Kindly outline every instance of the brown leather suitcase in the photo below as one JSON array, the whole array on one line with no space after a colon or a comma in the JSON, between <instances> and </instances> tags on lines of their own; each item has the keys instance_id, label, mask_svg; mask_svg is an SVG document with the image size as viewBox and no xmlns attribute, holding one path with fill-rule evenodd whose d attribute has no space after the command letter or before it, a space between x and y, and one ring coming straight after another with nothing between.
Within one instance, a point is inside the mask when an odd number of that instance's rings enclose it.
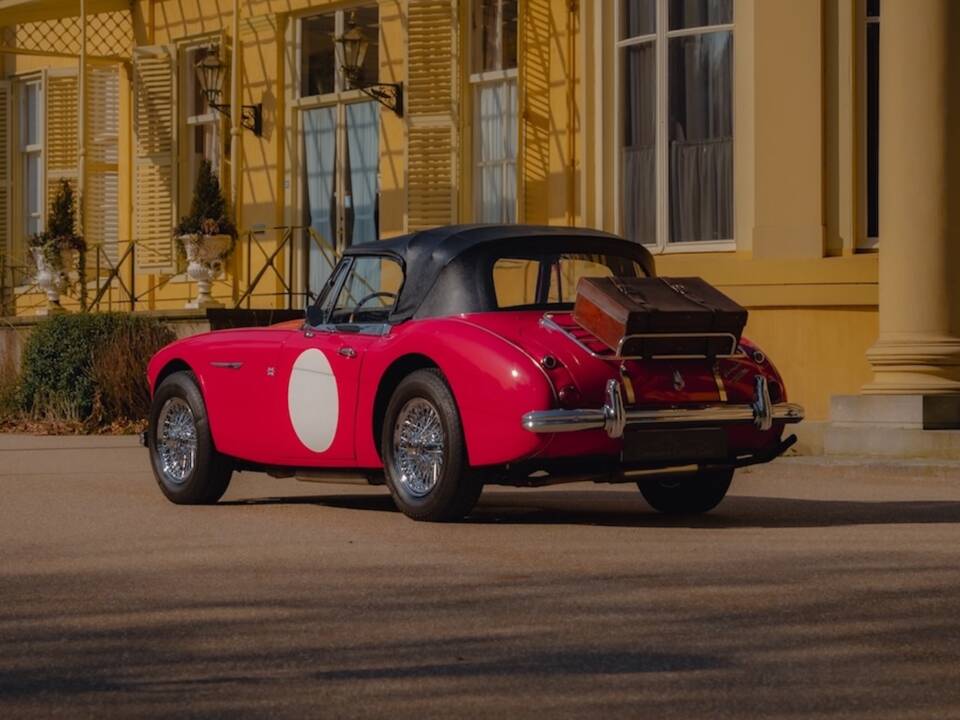
<instances>
[{"instance_id":1,"label":"brown leather suitcase","mask_svg":"<svg viewBox=\"0 0 960 720\"><path fill-rule=\"evenodd\" d=\"M712 357L734 353L747 320L747 311L701 278L582 278L578 285L574 313L574 320L622 357Z\"/></svg>"}]
</instances>

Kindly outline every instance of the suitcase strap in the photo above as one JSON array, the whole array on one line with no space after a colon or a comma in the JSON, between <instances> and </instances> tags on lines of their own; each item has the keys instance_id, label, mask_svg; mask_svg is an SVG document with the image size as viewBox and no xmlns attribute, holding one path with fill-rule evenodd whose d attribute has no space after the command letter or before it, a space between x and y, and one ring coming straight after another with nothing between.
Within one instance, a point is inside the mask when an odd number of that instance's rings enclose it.
<instances>
[{"instance_id":1,"label":"suitcase strap","mask_svg":"<svg viewBox=\"0 0 960 720\"><path fill-rule=\"evenodd\" d=\"M717 308L711 305L692 292L684 285L670 281L672 280L662 277L657 278L669 288L676 293L696 304L709 310L713 313L717 313Z\"/></svg>"},{"instance_id":2,"label":"suitcase strap","mask_svg":"<svg viewBox=\"0 0 960 720\"><path fill-rule=\"evenodd\" d=\"M649 303L643 295L635 289L628 288L622 281L615 277L611 277L611 282L617 290L632 301L641 306L644 311L648 311L652 308Z\"/></svg>"}]
</instances>

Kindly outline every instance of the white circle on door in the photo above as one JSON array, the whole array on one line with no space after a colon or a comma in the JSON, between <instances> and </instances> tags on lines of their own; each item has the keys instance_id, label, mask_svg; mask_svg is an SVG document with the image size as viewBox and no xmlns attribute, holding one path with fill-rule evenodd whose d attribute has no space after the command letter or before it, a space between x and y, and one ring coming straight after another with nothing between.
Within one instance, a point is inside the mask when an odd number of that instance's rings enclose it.
<instances>
[{"instance_id":1,"label":"white circle on door","mask_svg":"<svg viewBox=\"0 0 960 720\"><path fill-rule=\"evenodd\" d=\"M313 452L320 453L327 451L332 444L337 430L339 411L339 400L336 379L329 362L323 352L317 349L308 349L301 353L294 363L288 387L288 404L289 416L296 435L302 444Z\"/></svg>"}]
</instances>

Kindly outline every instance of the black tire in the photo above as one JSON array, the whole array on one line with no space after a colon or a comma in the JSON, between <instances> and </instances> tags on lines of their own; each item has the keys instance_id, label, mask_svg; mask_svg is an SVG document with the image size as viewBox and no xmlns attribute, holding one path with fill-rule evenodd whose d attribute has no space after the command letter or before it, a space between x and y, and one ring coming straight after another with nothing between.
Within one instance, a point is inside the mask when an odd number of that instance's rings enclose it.
<instances>
[{"instance_id":1,"label":"black tire","mask_svg":"<svg viewBox=\"0 0 960 720\"><path fill-rule=\"evenodd\" d=\"M232 462L216 450L211 435L204 401L194 375L186 370L172 374L163 380L155 392L152 404L147 435L152 468L160 489L171 502L184 505L214 504L221 498L228 488L233 471ZM160 427L162 415L166 418L179 410L185 423L192 422L196 443L196 448L192 467L184 466L182 477L174 477L175 471L166 472L161 454L164 450L158 450L158 434L165 431ZM189 410L189 419L183 411L184 404Z\"/></svg>"},{"instance_id":2,"label":"black tire","mask_svg":"<svg viewBox=\"0 0 960 720\"><path fill-rule=\"evenodd\" d=\"M668 514L696 514L708 512L716 507L724 498L730 486L734 473L734 469L715 469L699 472L693 479L673 480L641 480L637 484L645 500L657 511Z\"/></svg>"},{"instance_id":3,"label":"black tire","mask_svg":"<svg viewBox=\"0 0 960 720\"><path fill-rule=\"evenodd\" d=\"M386 483L397 506L408 517L420 521L442 522L460 520L470 513L482 492L482 476L468 467L461 422L455 400L440 371L435 369L423 369L414 372L403 379L395 390L386 410L381 441L381 456L384 461ZM398 450L394 441L398 431L398 420L403 412L406 419L414 406L429 414L428 404L435 412L442 430L441 448L426 451L443 460L430 489L420 488L420 493L401 468L404 459L409 460L410 455ZM426 452L421 445L415 452L419 454Z\"/></svg>"}]
</instances>

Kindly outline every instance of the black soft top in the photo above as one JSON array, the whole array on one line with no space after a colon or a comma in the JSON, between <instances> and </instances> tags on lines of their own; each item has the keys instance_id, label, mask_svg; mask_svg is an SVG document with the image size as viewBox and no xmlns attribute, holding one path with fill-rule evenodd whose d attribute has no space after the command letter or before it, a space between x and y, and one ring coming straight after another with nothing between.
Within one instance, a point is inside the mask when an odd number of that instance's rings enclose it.
<instances>
[{"instance_id":1,"label":"black soft top","mask_svg":"<svg viewBox=\"0 0 960 720\"><path fill-rule=\"evenodd\" d=\"M497 309L490 269L498 258L534 258L555 253L571 253L620 257L636 262L649 277L655 274L652 256L643 246L602 231L581 228L523 225L458 225L441 227L350 247L344 253L345 259L354 256L390 256L400 261L405 270L405 279L391 315L391 321L396 322L415 317L431 317ZM624 268L624 274L632 274L632 269Z\"/></svg>"}]
</instances>

